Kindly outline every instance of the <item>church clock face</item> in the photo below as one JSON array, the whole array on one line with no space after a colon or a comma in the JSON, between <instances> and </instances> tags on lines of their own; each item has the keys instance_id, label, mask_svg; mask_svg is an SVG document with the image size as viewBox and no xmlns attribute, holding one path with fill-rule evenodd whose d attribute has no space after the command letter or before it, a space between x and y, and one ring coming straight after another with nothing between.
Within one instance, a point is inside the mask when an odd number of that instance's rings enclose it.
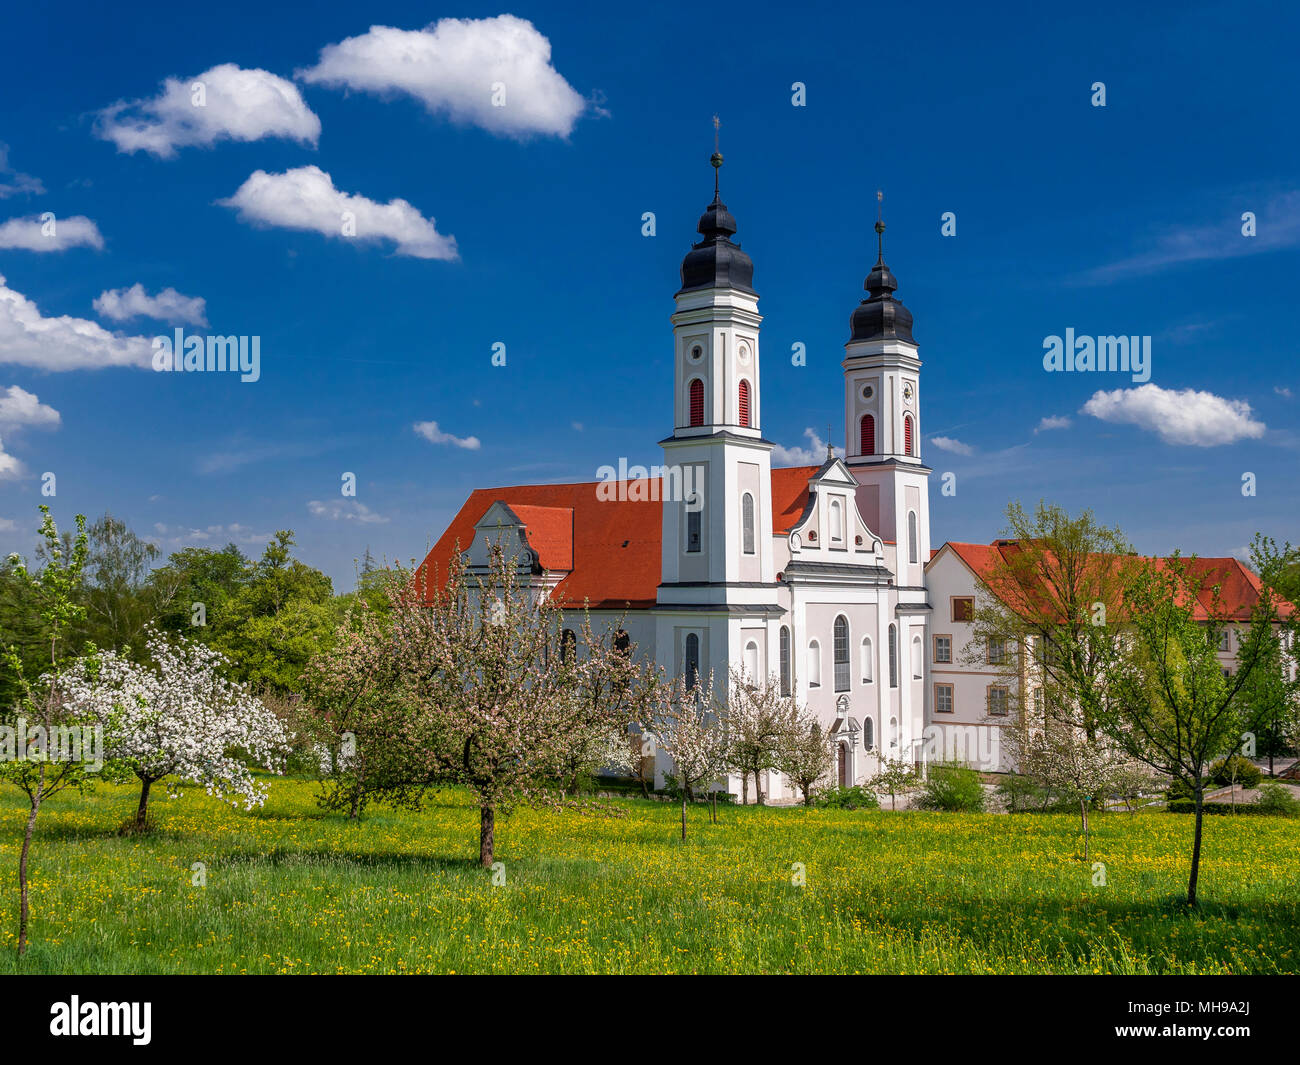
<instances>
[{"instance_id":1,"label":"church clock face","mask_svg":"<svg viewBox=\"0 0 1300 1065\"><path fill-rule=\"evenodd\" d=\"M909 382L904 384L902 392L904 399L910 401L913 397L914 393L914 389L912 384Z\"/></svg>"},{"instance_id":2,"label":"church clock face","mask_svg":"<svg viewBox=\"0 0 1300 1065\"><path fill-rule=\"evenodd\" d=\"M748 345L744 343L739 345L738 352L738 358L741 365L748 365L750 360L750 353Z\"/></svg>"}]
</instances>

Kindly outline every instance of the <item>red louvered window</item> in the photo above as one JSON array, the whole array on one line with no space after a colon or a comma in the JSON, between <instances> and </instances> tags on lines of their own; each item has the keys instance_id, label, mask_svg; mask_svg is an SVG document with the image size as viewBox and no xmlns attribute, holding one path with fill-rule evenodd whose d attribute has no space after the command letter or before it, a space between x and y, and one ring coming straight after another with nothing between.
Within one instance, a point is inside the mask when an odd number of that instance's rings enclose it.
<instances>
[{"instance_id":1,"label":"red louvered window","mask_svg":"<svg viewBox=\"0 0 1300 1065\"><path fill-rule=\"evenodd\" d=\"M743 380L739 383L738 402L738 422L741 427L750 427L750 387L747 381Z\"/></svg>"},{"instance_id":2,"label":"red louvered window","mask_svg":"<svg viewBox=\"0 0 1300 1065\"><path fill-rule=\"evenodd\" d=\"M702 380L696 379L690 382L689 391L689 423L692 427L704 425L704 385Z\"/></svg>"},{"instance_id":3,"label":"red louvered window","mask_svg":"<svg viewBox=\"0 0 1300 1065\"><path fill-rule=\"evenodd\" d=\"M904 451L906 455L910 456L914 454L913 423L911 416L904 417Z\"/></svg>"},{"instance_id":4,"label":"red louvered window","mask_svg":"<svg viewBox=\"0 0 1300 1065\"><path fill-rule=\"evenodd\" d=\"M868 413L862 417L860 423L860 455L875 455L875 434L874 417Z\"/></svg>"}]
</instances>

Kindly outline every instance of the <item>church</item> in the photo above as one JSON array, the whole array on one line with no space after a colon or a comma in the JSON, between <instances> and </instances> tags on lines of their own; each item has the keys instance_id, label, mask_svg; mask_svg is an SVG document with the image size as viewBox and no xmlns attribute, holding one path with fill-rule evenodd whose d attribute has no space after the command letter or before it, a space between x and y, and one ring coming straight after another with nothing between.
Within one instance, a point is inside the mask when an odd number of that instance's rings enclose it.
<instances>
[{"instance_id":1,"label":"church","mask_svg":"<svg viewBox=\"0 0 1300 1065\"><path fill-rule=\"evenodd\" d=\"M922 458L922 362L910 312L895 295L899 284L883 258L883 223L877 222L879 256L864 283L866 296L851 312L843 359L844 447L817 466L772 468L773 443L764 437L759 312L752 260L733 239L738 225L717 191L721 155L714 153L715 195L698 222L698 237L681 264L672 320L674 360L670 434L660 441L665 461L650 489L636 481L527 485L473 491L421 567L442 572L459 545L473 570L486 567L487 543L506 537L530 561L531 581L567 609L589 609L594 622L621 626L637 654L651 657L671 675L691 678L709 670L721 685L733 666L753 677L777 677L781 691L807 706L838 741L836 772L840 785L862 783L876 772L882 758L921 763L928 757L953 757L953 739L965 741L957 756L990 770L1005 769L996 739L1007 701L1001 667L965 664L958 652L968 637L979 571L990 545L948 544L931 556L928 468ZM774 801L795 797L780 774L770 773L763 790ZM1223 564L1254 577L1234 559Z\"/></svg>"}]
</instances>

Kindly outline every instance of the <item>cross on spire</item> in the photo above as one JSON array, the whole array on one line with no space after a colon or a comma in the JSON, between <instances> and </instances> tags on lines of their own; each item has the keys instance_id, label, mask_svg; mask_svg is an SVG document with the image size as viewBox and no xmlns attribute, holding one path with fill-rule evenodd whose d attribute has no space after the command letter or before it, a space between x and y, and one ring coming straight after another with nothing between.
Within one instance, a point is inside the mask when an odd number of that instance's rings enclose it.
<instances>
[{"instance_id":1,"label":"cross on spire","mask_svg":"<svg viewBox=\"0 0 1300 1065\"><path fill-rule=\"evenodd\" d=\"M878 189L876 194L878 203L878 216L877 221L874 227L878 237L878 261L883 263L883 234L886 228L883 222L883 191Z\"/></svg>"}]
</instances>

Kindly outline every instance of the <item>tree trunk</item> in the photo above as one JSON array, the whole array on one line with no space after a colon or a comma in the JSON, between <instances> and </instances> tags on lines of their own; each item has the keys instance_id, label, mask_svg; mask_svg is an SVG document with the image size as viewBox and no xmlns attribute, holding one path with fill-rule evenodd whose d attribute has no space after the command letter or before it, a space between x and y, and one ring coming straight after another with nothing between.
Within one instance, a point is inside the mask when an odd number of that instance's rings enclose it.
<instances>
[{"instance_id":1,"label":"tree trunk","mask_svg":"<svg viewBox=\"0 0 1300 1065\"><path fill-rule=\"evenodd\" d=\"M687 837L687 801L684 790L681 805L681 837L684 842Z\"/></svg>"},{"instance_id":2,"label":"tree trunk","mask_svg":"<svg viewBox=\"0 0 1300 1065\"><path fill-rule=\"evenodd\" d=\"M30 847L41 799L44 776L44 767L42 767L40 780L37 788L36 797L31 804L20 855L19 870L20 895L19 930L17 953L21 956L26 952L29 915L28 864Z\"/></svg>"},{"instance_id":3,"label":"tree trunk","mask_svg":"<svg viewBox=\"0 0 1300 1065\"><path fill-rule=\"evenodd\" d=\"M480 865L486 868L492 866L494 859L494 831L495 809L490 805L483 805L480 810Z\"/></svg>"},{"instance_id":4,"label":"tree trunk","mask_svg":"<svg viewBox=\"0 0 1300 1065\"><path fill-rule=\"evenodd\" d=\"M742 805L748 805L748 782L749 778L747 772L742 772Z\"/></svg>"},{"instance_id":5,"label":"tree trunk","mask_svg":"<svg viewBox=\"0 0 1300 1065\"><path fill-rule=\"evenodd\" d=\"M359 816L360 792L354 791L351 798L351 803L348 816L348 820L357 820Z\"/></svg>"},{"instance_id":6,"label":"tree trunk","mask_svg":"<svg viewBox=\"0 0 1300 1065\"><path fill-rule=\"evenodd\" d=\"M147 806L152 780L148 778L142 778L142 788L139 800L136 816L136 827L137 831L144 831L147 821Z\"/></svg>"},{"instance_id":7,"label":"tree trunk","mask_svg":"<svg viewBox=\"0 0 1300 1065\"><path fill-rule=\"evenodd\" d=\"M1203 787L1198 783L1195 792L1195 815L1194 846L1189 881L1187 901L1189 906L1197 907L1197 886L1202 837L1203 795Z\"/></svg>"},{"instance_id":8,"label":"tree trunk","mask_svg":"<svg viewBox=\"0 0 1300 1065\"><path fill-rule=\"evenodd\" d=\"M713 824L717 824L717 792L716 788L711 793L711 820Z\"/></svg>"},{"instance_id":9,"label":"tree trunk","mask_svg":"<svg viewBox=\"0 0 1300 1065\"><path fill-rule=\"evenodd\" d=\"M1087 804L1087 799L1080 799L1081 817L1082 830L1084 837L1084 854L1083 859L1086 863L1089 857L1089 832Z\"/></svg>"},{"instance_id":10,"label":"tree trunk","mask_svg":"<svg viewBox=\"0 0 1300 1065\"><path fill-rule=\"evenodd\" d=\"M755 780L756 805L760 806L764 806L764 798L762 789L761 774L761 770L755 770Z\"/></svg>"}]
</instances>

